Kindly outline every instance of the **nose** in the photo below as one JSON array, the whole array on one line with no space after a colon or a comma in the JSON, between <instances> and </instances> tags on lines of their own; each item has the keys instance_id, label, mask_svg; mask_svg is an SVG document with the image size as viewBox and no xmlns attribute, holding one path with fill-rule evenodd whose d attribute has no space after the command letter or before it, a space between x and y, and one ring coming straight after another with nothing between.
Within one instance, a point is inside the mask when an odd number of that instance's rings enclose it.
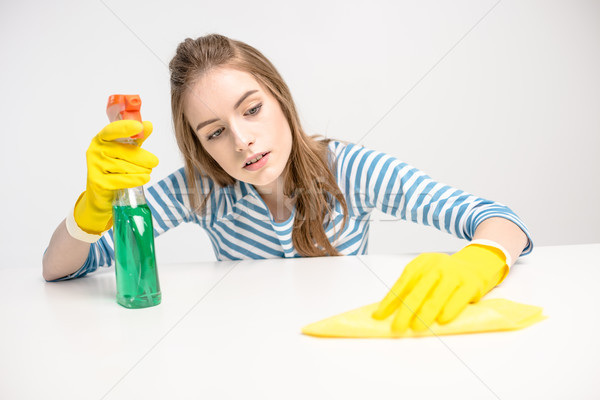
<instances>
[{"instance_id":1,"label":"nose","mask_svg":"<svg viewBox=\"0 0 600 400\"><path fill-rule=\"evenodd\" d=\"M239 152L245 151L247 149L253 144L255 143L255 136L250 132L243 132L237 129L232 129L233 136L236 150Z\"/></svg>"}]
</instances>

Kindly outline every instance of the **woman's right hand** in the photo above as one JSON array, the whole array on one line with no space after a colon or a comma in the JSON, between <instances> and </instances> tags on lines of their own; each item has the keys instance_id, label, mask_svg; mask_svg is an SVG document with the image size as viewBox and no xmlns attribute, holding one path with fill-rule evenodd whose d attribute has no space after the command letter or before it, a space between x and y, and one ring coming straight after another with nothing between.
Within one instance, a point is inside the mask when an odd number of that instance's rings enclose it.
<instances>
[{"instance_id":1,"label":"woman's right hand","mask_svg":"<svg viewBox=\"0 0 600 400\"><path fill-rule=\"evenodd\" d=\"M133 120L120 120L111 123L104 127L93 139L86 153L87 165L87 179L86 190L80 196L76 203L74 210L74 219L78 226L84 231L91 234L100 234L112 227L112 203L115 190L130 188L141 186L149 182L152 169L158 165L158 157L140 147L152 132L152 125L149 121L140 122ZM143 131L143 137L136 140L139 145L120 143L114 140L128 138Z\"/></svg>"}]
</instances>

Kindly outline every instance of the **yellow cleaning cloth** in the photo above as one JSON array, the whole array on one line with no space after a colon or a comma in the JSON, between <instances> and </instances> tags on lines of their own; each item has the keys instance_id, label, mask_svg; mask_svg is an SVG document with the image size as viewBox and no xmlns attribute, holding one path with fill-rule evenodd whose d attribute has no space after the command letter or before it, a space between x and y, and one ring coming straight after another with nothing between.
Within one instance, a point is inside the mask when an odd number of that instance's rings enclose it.
<instances>
[{"instance_id":1,"label":"yellow cleaning cloth","mask_svg":"<svg viewBox=\"0 0 600 400\"><path fill-rule=\"evenodd\" d=\"M461 314L454 320L447 324L441 325L435 322L427 329L423 331L414 331L410 329L400 334L392 332L391 324L395 314L383 320L377 320L371 317L372 313L377 309L378 303L367 305L305 326L302 330L303 334L320 337L355 338L399 338L486 332L522 329L546 318L542 313L542 307L523 304L504 299L487 299L474 304L469 304Z\"/></svg>"}]
</instances>

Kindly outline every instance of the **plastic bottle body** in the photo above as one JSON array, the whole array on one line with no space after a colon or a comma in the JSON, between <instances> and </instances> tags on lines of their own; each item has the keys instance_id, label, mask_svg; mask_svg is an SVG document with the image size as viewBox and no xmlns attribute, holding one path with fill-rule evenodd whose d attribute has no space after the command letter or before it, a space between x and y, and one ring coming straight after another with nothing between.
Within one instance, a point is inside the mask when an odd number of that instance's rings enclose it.
<instances>
[{"instance_id":1,"label":"plastic bottle body","mask_svg":"<svg viewBox=\"0 0 600 400\"><path fill-rule=\"evenodd\" d=\"M129 189L115 191L115 198L113 202L113 231L115 258L115 265L117 288L117 303L127 308L142 308L151 307L161 303L161 294L155 258L154 241L154 234L151 213L144 196L143 186Z\"/></svg>"},{"instance_id":2,"label":"plastic bottle body","mask_svg":"<svg viewBox=\"0 0 600 400\"><path fill-rule=\"evenodd\" d=\"M145 199L143 186L116 191L113 203L113 232L117 289L117 303L127 308L140 308L151 307L161 303L161 294L156 265L154 245L154 233L151 213ZM138 95L117 95L109 96L107 108L107 116L111 122L123 119L132 119L142 122L140 112L141 100ZM138 140L142 137L141 133L128 138L122 138L114 140L127 145L139 146Z\"/></svg>"}]
</instances>

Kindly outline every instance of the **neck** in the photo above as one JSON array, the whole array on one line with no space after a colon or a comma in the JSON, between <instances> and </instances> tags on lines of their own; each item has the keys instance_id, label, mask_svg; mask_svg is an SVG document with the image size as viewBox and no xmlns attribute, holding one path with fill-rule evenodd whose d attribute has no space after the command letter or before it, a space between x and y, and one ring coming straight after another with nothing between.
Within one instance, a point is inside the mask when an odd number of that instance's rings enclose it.
<instances>
[{"instance_id":1,"label":"neck","mask_svg":"<svg viewBox=\"0 0 600 400\"><path fill-rule=\"evenodd\" d=\"M280 177L275 181L267 185L253 185L269 209L273 218L277 222L282 222L287 220L291 214L293 207L293 203L292 199L284 194L284 186L283 179Z\"/></svg>"}]
</instances>

